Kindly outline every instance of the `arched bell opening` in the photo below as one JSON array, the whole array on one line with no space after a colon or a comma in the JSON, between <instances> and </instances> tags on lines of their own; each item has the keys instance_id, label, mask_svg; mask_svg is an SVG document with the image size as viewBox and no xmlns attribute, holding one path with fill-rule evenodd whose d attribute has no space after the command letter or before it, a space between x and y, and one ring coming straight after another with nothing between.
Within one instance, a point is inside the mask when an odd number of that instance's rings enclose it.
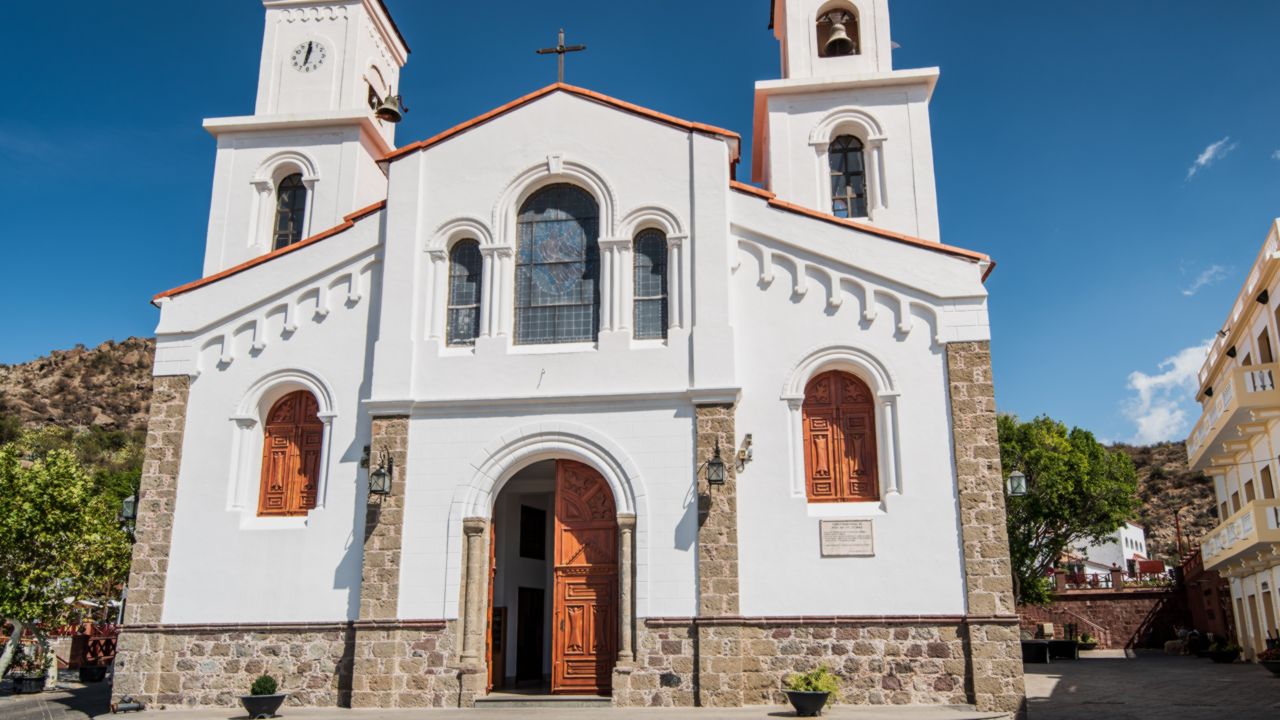
<instances>
[{"instance_id":1,"label":"arched bell opening","mask_svg":"<svg viewBox=\"0 0 1280 720\"><path fill-rule=\"evenodd\" d=\"M600 472L585 463L567 459L541 459L522 467L505 482L494 500L491 512L484 639L488 690L529 694L610 695L614 666L630 659L633 620L629 607L633 528L630 518L619 518L612 490Z\"/></svg>"}]
</instances>

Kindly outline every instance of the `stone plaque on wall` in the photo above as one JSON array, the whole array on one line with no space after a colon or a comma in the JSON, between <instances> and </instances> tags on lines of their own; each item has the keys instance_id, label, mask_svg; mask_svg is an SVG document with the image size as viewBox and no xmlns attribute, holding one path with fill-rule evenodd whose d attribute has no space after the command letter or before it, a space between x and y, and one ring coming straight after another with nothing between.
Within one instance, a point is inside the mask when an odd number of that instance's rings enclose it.
<instances>
[{"instance_id":1,"label":"stone plaque on wall","mask_svg":"<svg viewBox=\"0 0 1280 720\"><path fill-rule=\"evenodd\" d=\"M873 557L874 553L873 521L869 519L825 519L820 521L820 538L821 556L826 557Z\"/></svg>"}]
</instances>

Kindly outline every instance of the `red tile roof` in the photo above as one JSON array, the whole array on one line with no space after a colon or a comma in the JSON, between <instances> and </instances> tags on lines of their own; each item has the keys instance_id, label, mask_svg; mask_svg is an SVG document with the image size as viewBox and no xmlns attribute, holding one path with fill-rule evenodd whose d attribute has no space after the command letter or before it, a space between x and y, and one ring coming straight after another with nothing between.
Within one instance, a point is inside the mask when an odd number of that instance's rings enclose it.
<instances>
[{"instance_id":1,"label":"red tile roof","mask_svg":"<svg viewBox=\"0 0 1280 720\"><path fill-rule=\"evenodd\" d=\"M855 229L899 242L934 251L941 252L973 261L990 263L982 278L984 282L994 269L996 264L989 255L966 249L934 242L888 230L852 220L840 218L792 203L778 199L774 193L739 181L730 181L730 187L734 190L755 196L766 201L772 207L844 227Z\"/></svg>"},{"instance_id":2,"label":"red tile roof","mask_svg":"<svg viewBox=\"0 0 1280 720\"><path fill-rule=\"evenodd\" d=\"M213 283L265 263L283 255L291 253L343 232L354 226L355 222L381 210L386 207L386 201L382 200L345 216L342 223L295 243L254 258L230 268L189 283L184 284L157 294L152 299L153 304L163 298L173 297Z\"/></svg>"},{"instance_id":3,"label":"red tile roof","mask_svg":"<svg viewBox=\"0 0 1280 720\"><path fill-rule=\"evenodd\" d=\"M562 83L555 83L510 102L431 137L402 147L384 155L383 161L393 161L419 150L425 149L476 127L554 92L564 92L687 131L719 136L736 141L739 148L732 160L737 161L740 151L741 138L739 134L716 126L688 121L586 89Z\"/></svg>"}]
</instances>

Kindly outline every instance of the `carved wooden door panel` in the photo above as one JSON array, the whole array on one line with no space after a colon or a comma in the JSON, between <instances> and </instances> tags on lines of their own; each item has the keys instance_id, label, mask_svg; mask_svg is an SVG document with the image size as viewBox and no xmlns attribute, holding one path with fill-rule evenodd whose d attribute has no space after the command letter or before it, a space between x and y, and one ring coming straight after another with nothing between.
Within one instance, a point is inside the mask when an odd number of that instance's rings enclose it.
<instances>
[{"instance_id":1,"label":"carved wooden door panel","mask_svg":"<svg viewBox=\"0 0 1280 720\"><path fill-rule=\"evenodd\" d=\"M610 692L612 671L616 660L617 616L617 522L612 492L600 474L585 464L558 460L555 511L555 562L553 596L553 647L552 692L567 694L606 694Z\"/></svg>"},{"instance_id":2,"label":"carved wooden door panel","mask_svg":"<svg viewBox=\"0 0 1280 720\"><path fill-rule=\"evenodd\" d=\"M803 407L804 458L807 496L811 502L834 502L871 501L879 499L878 465L875 428L875 403L869 387L854 375L838 371L831 371L817 376L808 383Z\"/></svg>"},{"instance_id":3,"label":"carved wooden door panel","mask_svg":"<svg viewBox=\"0 0 1280 720\"><path fill-rule=\"evenodd\" d=\"M259 515L287 515L304 514L316 505L324 427L318 416L318 404L314 396L306 391L296 391L282 398L272 406L265 424L262 475L259 503Z\"/></svg>"}]
</instances>

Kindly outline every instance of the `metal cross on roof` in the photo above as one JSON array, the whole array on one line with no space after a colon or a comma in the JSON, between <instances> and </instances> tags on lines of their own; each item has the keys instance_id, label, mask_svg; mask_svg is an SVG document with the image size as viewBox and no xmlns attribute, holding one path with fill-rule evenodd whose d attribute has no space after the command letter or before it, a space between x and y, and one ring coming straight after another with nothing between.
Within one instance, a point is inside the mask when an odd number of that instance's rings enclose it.
<instances>
[{"instance_id":1,"label":"metal cross on roof","mask_svg":"<svg viewBox=\"0 0 1280 720\"><path fill-rule=\"evenodd\" d=\"M541 55L552 54L556 54L558 62L558 82L563 83L565 72L565 53L584 51L588 48L584 45L565 45L565 33L563 29L559 29L558 40L556 47L539 49L535 52Z\"/></svg>"}]
</instances>

